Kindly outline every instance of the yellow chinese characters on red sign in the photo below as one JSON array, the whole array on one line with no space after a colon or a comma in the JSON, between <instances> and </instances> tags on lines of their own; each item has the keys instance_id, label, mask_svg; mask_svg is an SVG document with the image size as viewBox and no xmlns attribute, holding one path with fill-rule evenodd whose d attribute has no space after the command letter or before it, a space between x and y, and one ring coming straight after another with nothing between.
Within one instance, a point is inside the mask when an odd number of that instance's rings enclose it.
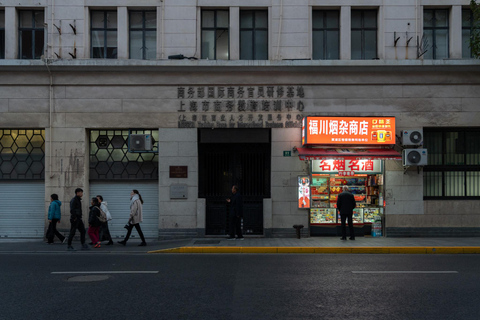
<instances>
[{"instance_id":1,"label":"yellow chinese characters on red sign","mask_svg":"<svg viewBox=\"0 0 480 320\"><path fill-rule=\"evenodd\" d=\"M395 117L306 117L303 119L302 134L302 143L304 146L311 145L395 145Z\"/></svg>"}]
</instances>

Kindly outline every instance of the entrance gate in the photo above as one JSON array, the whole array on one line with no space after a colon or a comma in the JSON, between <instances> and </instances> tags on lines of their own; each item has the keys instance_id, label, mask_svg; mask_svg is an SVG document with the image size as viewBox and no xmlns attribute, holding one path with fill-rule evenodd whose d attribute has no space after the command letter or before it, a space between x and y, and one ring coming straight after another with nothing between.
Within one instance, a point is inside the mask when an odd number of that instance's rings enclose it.
<instances>
[{"instance_id":1,"label":"entrance gate","mask_svg":"<svg viewBox=\"0 0 480 320\"><path fill-rule=\"evenodd\" d=\"M267 131L268 137L268 143L235 143L235 141L245 141L245 139L231 139L232 143L203 143L201 138L199 145L199 198L206 198L206 235L226 235L229 231L228 213L229 209L226 199L231 196L231 189L234 184L238 186L244 202L243 233L247 235L263 235L263 198L270 198L270 164L271 160L270 153L269 131ZM216 133L221 136L220 132Z\"/></svg>"}]
</instances>

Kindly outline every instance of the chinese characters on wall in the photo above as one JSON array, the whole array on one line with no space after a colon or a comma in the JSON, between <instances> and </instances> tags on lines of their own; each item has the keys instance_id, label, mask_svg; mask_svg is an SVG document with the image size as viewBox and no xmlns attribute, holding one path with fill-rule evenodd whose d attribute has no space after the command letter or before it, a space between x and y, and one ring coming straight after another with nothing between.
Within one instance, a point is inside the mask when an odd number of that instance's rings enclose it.
<instances>
[{"instance_id":1,"label":"chinese characters on wall","mask_svg":"<svg viewBox=\"0 0 480 320\"><path fill-rule=\"evenodd\" d=\"M303 86L209 86L201 87L177 87L177 96L179 100L178 117L178 128L278 128L301 127L303 117L305 92Z\"/></svg>"}]
</instances>

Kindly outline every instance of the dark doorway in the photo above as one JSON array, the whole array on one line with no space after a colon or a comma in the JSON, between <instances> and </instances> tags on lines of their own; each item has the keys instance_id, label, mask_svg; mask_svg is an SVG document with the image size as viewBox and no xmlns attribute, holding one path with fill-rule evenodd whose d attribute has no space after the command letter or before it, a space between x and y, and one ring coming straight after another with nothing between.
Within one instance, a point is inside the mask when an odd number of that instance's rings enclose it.
<instances>
[{"instance_id":1,"label":"dark doorway","mask_svg":"<svg viewBox=\"0 0 480 320\"><path fill-rule=\"evenodd\" d=\"M226 200L231 194L231 189L234 184L238 186L243 197L244 205L243 231L245 235L263 235L263 198L270 198L270 164L271 160L270 129L264 129L201 129L199 133L199 198L206 198L206 235L226 235L228 231L228 208Z\"/></svg>"}]
</instances>

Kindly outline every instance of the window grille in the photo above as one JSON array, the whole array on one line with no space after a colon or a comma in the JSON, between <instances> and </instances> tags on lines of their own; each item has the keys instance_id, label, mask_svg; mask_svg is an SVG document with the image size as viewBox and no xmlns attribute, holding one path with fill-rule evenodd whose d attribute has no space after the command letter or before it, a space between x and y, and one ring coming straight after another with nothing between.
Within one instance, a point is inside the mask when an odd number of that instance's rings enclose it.
<instances>
[{"instance_id":1,"label":"window grille","mask_svg":"<svg viewBox=\"0 0 480 320\"><path fill-rule=\"evenodd\" d=\"M119 180L139 179L150 180L158 180L158 154L150 152L148 153L134 153L128 152L128 144L129 132L133 134L151 134L154 140L154 149L158 149L158 130L90 130L90 159L89 164L90 170L90 180L102 180L106 179Z\"/></svg>"},{"instance_id":2,"label":"window grille","mask_svg":"<svg viewBox=\"0 0 480 320\"><path fill-rule=\"evenodd\" d=\"M39 180L44 179L44 171L45 167L44 163L45 157L45 131L38 129L0 129L0 179L24 180L25 179Z\"/></svg>"}]
</instances>

